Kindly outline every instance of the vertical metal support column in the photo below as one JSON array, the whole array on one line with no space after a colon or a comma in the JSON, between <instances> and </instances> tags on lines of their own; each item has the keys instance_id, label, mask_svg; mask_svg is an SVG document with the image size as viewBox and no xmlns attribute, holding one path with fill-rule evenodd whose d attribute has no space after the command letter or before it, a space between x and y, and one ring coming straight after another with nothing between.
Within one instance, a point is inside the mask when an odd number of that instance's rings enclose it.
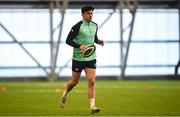
<instances>
[{"instance_id":1,"label":"vertical metal support column","mask_svg":"<svg viewBox=\"0 0 180 117\"><path fill-rule=\"evenodd\" d=\"M121 74L120 75L121 76L122 76L121 73L122 74L122 70L123 58L123 10L124 9L120 8L120 68ZM123 77L119 77L121 78Z\"/></svg>"},{"instance_id":2,"label":"vertical metal support column","mask_svg":"<svg viewBox=\"0 0 180 117\"><path fill-rule=\"evenodd\" d=\"M61 19L59 33L58 38L57 45L55 53L55 56L53 56L53 61L52 65L51 74L55 75L49 79L54 80L58 79L57 78L57 75L55 71L56 67L57 60L59 49L60 41L62 32L63 22L64 24L64 19L65 11L68 5L68 0L64 0L63 2L62 9L59 2L61 1L57 0L56 3L57 6L60 11L61 15Z\"/></svg>"},{"instance_id":3,"label":"vertical metal support column","mask_svg":"<svg viewBox=\"0 0 180 117\"><path fill-rule=\"evenodd\" d=\"M125 77L125 70L127 65L127 61L129 52L129 49L131 41L133 29L135 17L137 7L138 3L138 1L134 1L133 4L134 5L133 7L130 3L130 1L123 1L126 2L127 8L129 8L129 10L132 15L132 20L130 24L130 30L128 39L127 46L125 50L125 56L124 53L123 45L124 47L124 43L123 41L121 45L123 50L121 52L123 53L121 53L123 57L122 56L123 61L122 59L121 76L123 80ZM123 31L124 33L124 30Z\"/></svg>"},{"instance_id":4,"label":"vertical metal support column","mask_svg":"<svg viewBox=\"0 0 180 117\"><path fill-rule=\"evenodd\" d=\"M49 10L50 16L50 64L52 67L53 59L53 2L50 2L50 6Z\"/></svg>"},{"instance_id":5,"label":"vertical metal support column","mask_svg":"<svg viewBox=\"0 0 180 117\"><path fill-rule=\"evenodd\" d=\"M54 33L53 30L53 16L54 4L52 0L49 5L49 10L50 18L49 16L50 20L50 71L52 71L53 62L55 53L54 46L53 33ZM50 72L48 76L48 78L49 80L54 79L56 78L56 74L51 72Z\"/></svg>"}]
</instances>

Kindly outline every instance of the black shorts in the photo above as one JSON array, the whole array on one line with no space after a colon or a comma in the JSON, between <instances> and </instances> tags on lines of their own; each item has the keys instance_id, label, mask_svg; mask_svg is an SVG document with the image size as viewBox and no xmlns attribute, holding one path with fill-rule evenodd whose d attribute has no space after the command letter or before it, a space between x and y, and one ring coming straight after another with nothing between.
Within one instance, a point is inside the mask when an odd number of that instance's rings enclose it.
<instances>
[{"instance_id":1,"label":"black shorts","mask_svg":"<svg viewBox=\"0 0 180 117\"><path fill-rule=\"evenodd\" d=\"M72 63L72 71L77 72L83 72L81 71L85 68L91 68L96 69L96 59L89 61L79 61L73 60Z\"/></svg>"}]
</instances>

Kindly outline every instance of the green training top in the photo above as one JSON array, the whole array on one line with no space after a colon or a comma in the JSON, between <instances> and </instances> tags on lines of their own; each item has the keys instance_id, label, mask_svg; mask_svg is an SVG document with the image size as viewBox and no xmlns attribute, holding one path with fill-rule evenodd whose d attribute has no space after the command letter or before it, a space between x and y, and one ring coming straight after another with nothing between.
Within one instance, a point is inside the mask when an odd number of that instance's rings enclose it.
<instances>
[{"instance_id":1,"label":"green training top","mask_svg":"<svg viewBox=\"0 0 180 117\"><path fill-rule=\"evenodd\" d=\"M80 61L90 61L96 59L96 52L94 52L91 56L87 57L84 57L82 54L81 49L80 51L80 46L85 44L86 45L90 45L95 43L93 42L98 43L97 32L97 28L98 28L97 24L91 21L92 22L88 22L84 20L82 20L72 27L71 31L70 31L66 40L66 43L71 46L74 47L73 50L73 60Z\"/></svg>"}]
</instances>

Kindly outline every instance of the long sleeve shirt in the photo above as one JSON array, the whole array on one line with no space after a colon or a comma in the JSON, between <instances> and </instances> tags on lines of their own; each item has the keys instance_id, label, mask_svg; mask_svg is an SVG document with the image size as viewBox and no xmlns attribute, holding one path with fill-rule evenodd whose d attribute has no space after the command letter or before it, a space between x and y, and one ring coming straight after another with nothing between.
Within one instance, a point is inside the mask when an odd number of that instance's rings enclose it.
<instances>
[{"instance_id":1,"label":"long sleeve shirt","mask_svg":"<svg viewBox=\"0 0 180 117\"><path fill-rule=\"evenodd\" d=\"M90 56L86 58L84 58L81 52L80 47L82 45L90 45L96 43L98 43L98 39L97 34L98 25L94 22L90 21L92 22L87 22L83 20L79 22L72 27L67 37L66 42L69 45L73 47L73 59L79 61L90 61L94 59L96 59L96 54L95 52Z\"/></svg>"}]
</instances>

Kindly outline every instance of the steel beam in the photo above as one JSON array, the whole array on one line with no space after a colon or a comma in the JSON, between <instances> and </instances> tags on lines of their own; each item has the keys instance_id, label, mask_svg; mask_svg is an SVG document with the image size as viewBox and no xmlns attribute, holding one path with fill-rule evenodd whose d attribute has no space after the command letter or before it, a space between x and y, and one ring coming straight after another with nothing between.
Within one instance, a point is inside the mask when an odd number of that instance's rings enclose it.
<instances>
[{"instance_id":1,"label":"steel beam","mask_svg":"<svg viewBox=\"0 0 180 117\"><path fill-rule=\"evenodd\" d=\"M102 23L99 27L100 30L104 24L108 21L109 21L110 17L111 18L115 11L114 11L112 12L108 15L108 16Z\"/></svg>"},{"instance_id":2,"label":"steel beam","mask_svg":"<svg viewBox=\"0 0 180 117\"><path fill-rule=\"evenodd\" d=\"M124 9L120 8L120 44L119 42L120 46L120 64L122 67L123 61L123 42L124 44L123 39L123 10ZM120 68L121 74L122 74L122 68L121 66ZM123 77L121 76L123 75L119 75L122 77L118 77L121 78Z\"/></svg>"},{"instance_id":3,"label":"steel beam","mask_svg":"<svg viewBox=\"0 0 180 117\"><path fill-rule=\"evenodd\" d=\"M53 47L53 12L54 6L53 2L50 2L49 6L49 10L50 18L49 16L50 20L50 64L52 67L53 61L53 52L54 54Z\"/></svg>"},{"instance_id":4,"label":"steel beam","mask_svg":"<svg viewBox=\"0 0 180 117\"><path fill-rule=\"evenodd\" d=\"M53 0L0 0L0 8L5 8L9 9L14 8L25 8L29 9L34 8L48 9L49 7L49 3ZM119 1L119 0L73 0L69 0L69 3L68 8L73 9L79 9L82 5L87 4L91 4L96 5L96 9L111 9L116 7ZM139 7L142 8L176 8L178 0L139 0ZM66 0L59 0L61 5L62 4L64 3L62 2ZM134 0L125 0L128 1L136 1ZM122 0L120 0L120 1L124 1Z\"/></svg>"},{"instance_id":5,"label":"steel beam","mask_svg":"<svg viewBox=\"0 0 180 117\"><path fill-rule=\"evenodd\" d=\"M52 76L54 76L53 80L54 80L58 79L55 77L56 75L55 71L57 62L58 55L60 42L62 33L63 26L64 20L65 10L67 9L68 5L68 0L66 0L63 2L62 9L58 0L56 2L57 7L59 10L61 14L61 19L59 33L58 38L57 45L55 49L55 54L53 58L53 62L51 72Z\"/></svg>"},{"instance_id":6,"label":"steel beam","mask_svg":"<svg viewBox=\"0 0 180 117\"><path fill-rule=\"evenodd\" d=\"M121 77L122 79L125 78L125 71L127 63L128 56L129 52L130 42L131 44L132 35L134 23L136 11L138 3L138 1L134 1L133 4L128 1L120 1L121 8L120 6L121 10L123 6L124 9L124 7L128 8L130 12L132 15L132 19L130 25L130 30L128 39L127 46L126 45L125 43L124 45L123 34L125 30L124 31L122 26L121 28L121 50L122 48L121 53L121 67L122 65L121 70ZM125 46L125 48L122 47ZM121 20L123 20L122 18Z\"/></svg>"}]
</instances>

